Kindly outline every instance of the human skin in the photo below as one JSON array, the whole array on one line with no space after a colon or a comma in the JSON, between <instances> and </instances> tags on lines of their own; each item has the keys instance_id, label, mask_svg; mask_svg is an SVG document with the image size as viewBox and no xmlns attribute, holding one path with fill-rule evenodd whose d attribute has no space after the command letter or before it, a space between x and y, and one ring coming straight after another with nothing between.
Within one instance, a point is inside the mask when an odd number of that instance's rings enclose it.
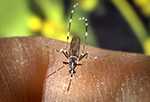
<instances>
[{"instance_id":1,"label":"human skin","mask_svg":"<svg viewBox=\"0 0 150 102\"><path fill-rule=\"evenodd\" d=\"M82 65L76 67L76 72L72 79L69 91L67 91L68 85L70 79L70 75L68 71L68 65L63 65L63 61L68 61L63 54L57 51L58 50L65 47L66 44L62 42L44 38L40 37L27 37L25 38L4 38L0 39L0 98L0 102L57 102L119 102L150 102L150 57L138 54L132 53L120 52L101 49L88 46L86 48L89 54L87 58L85 58L80 62ZM63 68L52 75L48 77L48 75L54 72L63 66Z\"/></svg>"}]
</instances>

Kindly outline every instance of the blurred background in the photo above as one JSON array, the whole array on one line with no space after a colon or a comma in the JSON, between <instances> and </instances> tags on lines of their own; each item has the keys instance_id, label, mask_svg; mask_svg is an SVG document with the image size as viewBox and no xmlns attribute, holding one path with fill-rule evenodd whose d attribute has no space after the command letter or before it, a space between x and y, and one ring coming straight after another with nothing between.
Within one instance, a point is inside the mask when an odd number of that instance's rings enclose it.
<instances>
[{"instance_id":1,"label":"blurred background","mask_svg":"<svg viewBox=\"0 0 150 102\"><path fill-rule=\"evenodd\" d=\"M83 41L84 39L84 25L76 18L84 16L89 19L89 29L88 44L91 45L107 49L115 50L132 52L143 53L150 56L150 0L78 0L80 5L78 9L77 8L77 13L74 17L72 28L72 33L80 36ZM75 0L0 0L0 38L6 37L10 37L35 36L42 36L50 38L59 40L66 41L67 30L70 11Z\"/></svg>"}]
</instances>

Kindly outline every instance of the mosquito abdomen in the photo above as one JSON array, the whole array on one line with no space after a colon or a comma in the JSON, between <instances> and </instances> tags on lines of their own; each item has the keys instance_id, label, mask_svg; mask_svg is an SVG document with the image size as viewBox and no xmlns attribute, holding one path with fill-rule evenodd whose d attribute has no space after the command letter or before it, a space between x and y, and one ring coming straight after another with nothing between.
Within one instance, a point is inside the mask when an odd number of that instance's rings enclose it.
<instances>
[{"instance_id":1,"label":"mosquito abdomen","mask_svg":"<svg viewBox=\"0 0 150 102\"><path fill-rule=\"evenodd\" d=\"M69 52L69 56L74 56L79 57L80 49L80 40L79 36L76 35L75 37L74 35L71 41Z\"/></svg>"}]
</instances>

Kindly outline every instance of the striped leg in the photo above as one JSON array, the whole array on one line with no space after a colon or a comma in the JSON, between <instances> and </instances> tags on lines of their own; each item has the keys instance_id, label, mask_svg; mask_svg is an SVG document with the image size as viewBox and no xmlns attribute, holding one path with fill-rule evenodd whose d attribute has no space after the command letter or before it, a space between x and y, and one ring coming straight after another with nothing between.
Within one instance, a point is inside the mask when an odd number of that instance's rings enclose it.
<instances>
[{"instance_id":1,"label":"striped leg","mask_svg":"<svg viewBox=\"0 0 150 102\"><path fill-rule=\"evenodd\" d=\"M72 9L71 12L69 20L68 30L67 35L67 41L66 50L68 47L68 41L70 36L72 23L73 19L73 15L75 14L75 10L79 5L78 1L77 3L74 4Z\"/></svg>"},{"instance_id":2,"label":"striped leg","mask_svg":"<svg viewBox=\"0 0 150 102\"><path fill-rule=\"evenodd\" d=\"M88 29L88 19L84 17L80 17L82 18L79 18L79 20L83 21L85 26L85 31L84 38L84 42L81 56L86 55L88 55L87 51L86 53L85 50L86 52L86 47L85 46L87 43ZM79 59L83 59L81 58L83 57L79 58Z\"/></svg>"}]
</instances>

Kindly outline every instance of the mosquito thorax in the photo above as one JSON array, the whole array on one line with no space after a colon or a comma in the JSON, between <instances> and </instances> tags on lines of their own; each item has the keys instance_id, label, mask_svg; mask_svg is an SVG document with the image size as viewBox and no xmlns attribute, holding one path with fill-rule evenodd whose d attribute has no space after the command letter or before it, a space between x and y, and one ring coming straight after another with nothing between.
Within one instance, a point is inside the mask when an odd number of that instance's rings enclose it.
<instances>
[{"instance_id":1,"label":"mosquito thorax","mask_svg":"<svg viewBox=\"0 0 150 102\"><path fill-rule=\"evenodd\" d=\"M75 67L76 67L77 61L77 57L75 56L70 56L68 60L69 64L69 66L70 64L72 68Z\"/></svg>"}]
</instances>

